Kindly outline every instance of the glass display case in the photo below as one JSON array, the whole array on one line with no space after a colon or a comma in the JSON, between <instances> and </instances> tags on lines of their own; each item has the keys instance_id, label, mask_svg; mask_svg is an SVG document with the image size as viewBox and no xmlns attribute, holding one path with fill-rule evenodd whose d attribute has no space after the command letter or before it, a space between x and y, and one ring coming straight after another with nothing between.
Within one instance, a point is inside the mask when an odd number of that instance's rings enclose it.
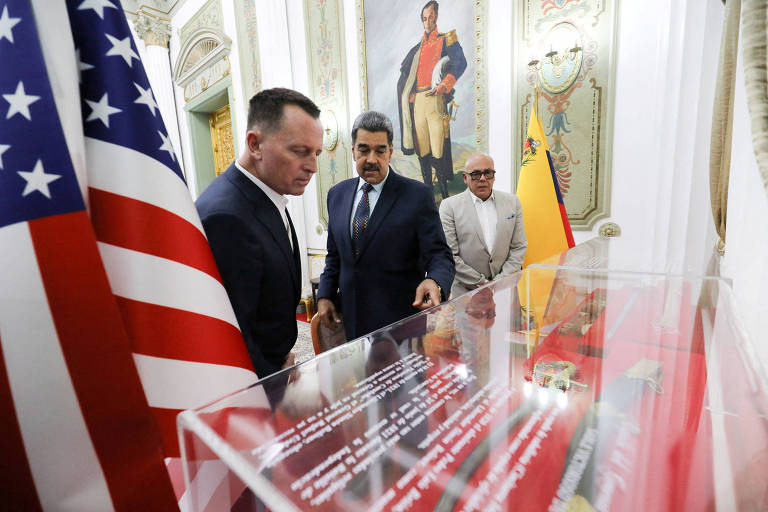
<instances>
[{"instance_id":1,"label":"glass display case","mask_svg":"<svg viewBox=\"0 0 768 512\"><path fill-rule=\"evenodd\" d=\"M538 265L353 341L206 406L180 414L179 427L191 510L302 510L367 511L448 510L464 511L709 510L768 510L768 394L765 376L741 331L727 282L713 278L604 270L611 261L600 241L570 251L553 265Z\"/></svg>"}]
</instances>

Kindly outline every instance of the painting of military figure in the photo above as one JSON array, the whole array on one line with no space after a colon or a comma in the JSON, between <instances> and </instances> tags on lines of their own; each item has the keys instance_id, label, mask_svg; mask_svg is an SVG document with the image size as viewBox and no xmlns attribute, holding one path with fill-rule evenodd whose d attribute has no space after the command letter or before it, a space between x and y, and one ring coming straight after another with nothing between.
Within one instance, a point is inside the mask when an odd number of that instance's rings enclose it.
<instances>
[{"instance_id":1,"label":"painting of military figure","mask_svg":"<svg viewBox=\"0 0 768 512\"><path fill-rule=\"evenodd\" d=\"M462 191L465 187L460 175L467 157L474 152L478 136L475 125L474 76L475 20L474 3L460 0L446 0L417 3L410 0L394 0L387 2L365 0L362 19L365 42L365 73L364 88L367 93L367 108L384 112L393 120L395 126L394 143L395 150L391 164L398 173L423 182L432 188L436 202Z\"/></svg>"}]
</instances>

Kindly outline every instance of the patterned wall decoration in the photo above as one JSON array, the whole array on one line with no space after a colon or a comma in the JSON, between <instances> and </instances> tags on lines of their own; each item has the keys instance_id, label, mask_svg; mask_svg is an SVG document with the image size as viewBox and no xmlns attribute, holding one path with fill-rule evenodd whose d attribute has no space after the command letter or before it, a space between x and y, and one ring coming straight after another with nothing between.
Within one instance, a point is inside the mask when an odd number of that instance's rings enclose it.
<instances>
[{"instance_id":1,"label":"patterned wall decoration","mask_svg":"<svg viewBox=\"0 0 768 512\"><path fill-rule=\"evenodd\" d=\"M398 92L399 78L408 72L412 48L419 43L424 34L424 27L420 19L424 2L415 3L410 0L391 0L387 2L376 0L357 0L359 45L360 51L362 104L367 108L382 111L390 117L394 125L394 152L392 166L399 173L421 181L426 180L418 154L405 154L401 143L403 138L400 122L399 105L403 96ZM453 111L446 114L450 116L450 141L453 177L447 181L447 193L453 195L463 190L465 186L460 176L466 158L476 150L487 151L487 103L486 40L487 0L439 0L437 31L447 35L446 40L458 41L467 64L466 69L458 78L454 86ZM437 203L445 195L436 171L432 175ZM445 68L449 73L451 57L445 49L442 56L449 55L449 65Z\"/></svg>"},{"instance_id":2,"label":"patterned wall decoration","mask_svg":"<svg viewBox=\"0 0 768 512\"><path fill-rule=\"evenodd\" d=\"M318 172L316 176L319 220L327 228L328 216L326 200L328 190L334 185L350 176L351 162L351 143L349 139L347 92L344 63L345 59L343 29L343 14L340 0L304 0L305 22L311 95L316 104L324 111L331 111L332 115L324 114L321 119L335 119L338 132L338 143L330 150L328 145L318 159Z\"/></svg>"},{"instance_id":3,"label":"patterned wall decoration","mask_svg":"<svg viewBox=\"0 0 768 512\"><path fill-rule=\"evenodd\" d=\"M610 207L612 125L615 67L617 2L608 0L526 0L521 2L516 13L521 23L516 41L517 114L516 161L520 161L523 142L534 97L534 86L538 80L540 88L539 110L552 154L553 163L572 227L576 230L590 230L598 220L608 216ZM528 64L532 60L539 60L536 70L531 69Z\"/></svg>"},{"instance_id":4,"label":"patterned wall decoration","mask_svg":"<svg viewBox=\"0 0 768 512\"><path fill-rule=\"evenodd\" d=\"M257 21L255 0L235 0L235 5L237 32L242 88L244 100L246 104L252 96L262 89L261 73L259 62L259 53L257 27Z\"/></svg>"},{"instance_id":5,"label":"patterned wall decoration","mask_svg":"<svg viewBox=\"0 0 768 512\"><path fill-rule=\"evenodd\" d=\"M179 31L179 38L182 45L197 29L204 28L215 29L220 32L223 32L222 10L220 0L209 0L198 11Z\"/></svg>"}]
</instances>

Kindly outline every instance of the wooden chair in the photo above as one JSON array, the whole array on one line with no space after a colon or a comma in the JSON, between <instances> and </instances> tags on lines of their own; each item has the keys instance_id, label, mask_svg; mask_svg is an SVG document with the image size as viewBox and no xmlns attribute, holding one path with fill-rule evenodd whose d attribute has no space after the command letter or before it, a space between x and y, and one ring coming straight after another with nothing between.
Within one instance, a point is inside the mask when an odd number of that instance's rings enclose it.
<instances>
[{"instance_id":1,"label":"wooden chair","mask_svg":"<svg viewBox=\"0 0 768 512\"><path fill-rule=\"evenodd\" d=\"M311 336L314 350L316 355L347 342L343 323L339 324L339 328L333 329L327 327L320 322L319 316L315 314L310 322Z\"/></svg>"}]
</instances>

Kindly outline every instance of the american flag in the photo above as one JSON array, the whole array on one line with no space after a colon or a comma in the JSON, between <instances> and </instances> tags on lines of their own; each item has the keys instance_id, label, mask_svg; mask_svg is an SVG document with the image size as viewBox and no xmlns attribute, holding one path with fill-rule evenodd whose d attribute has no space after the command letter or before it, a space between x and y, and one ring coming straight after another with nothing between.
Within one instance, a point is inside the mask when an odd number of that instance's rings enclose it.
<instances>
[{"instance_id":1,"label":"american flag","mask_svg":"<svg viewBox=\"0 0 768 512\"><path fill-rule=\"evenodd\" d=\"M38 2L43 8L33 13L29 0L0 0L0 203L0 394L3 458L1 496L18 496L19 508L128 509L166 509L173 497L157 443L160 439L164 456L179 457L175 417L180 410L196 407L256 380L240 333L119 2L106 0L67 0L66 9L57 2ZM67 115L74 103L65 101L68 90L80 95L81 115L73 121ZM87 190L90 219L81 190ZM83 170L79 183L74 169ZM71 80L61 80L71 70Z\"/></svg>"}]
</instances>

